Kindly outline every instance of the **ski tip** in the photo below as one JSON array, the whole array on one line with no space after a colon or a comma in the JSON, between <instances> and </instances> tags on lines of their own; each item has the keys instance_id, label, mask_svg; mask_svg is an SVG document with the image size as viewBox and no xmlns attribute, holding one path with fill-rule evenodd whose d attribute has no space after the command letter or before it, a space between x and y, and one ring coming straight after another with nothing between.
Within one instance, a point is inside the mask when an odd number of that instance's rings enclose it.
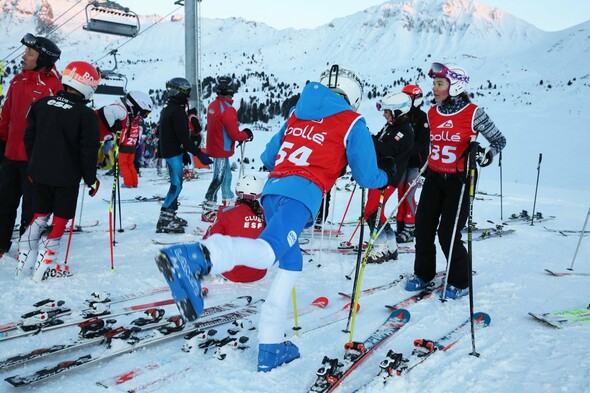
<instances>
[{"instance_id":1,"label":"ski tip","mask_svg":"<svg viewBox=\"0 0 590 393\"><path fill-rule=\"evenodd\" d=\"M389 317L389 318L393 318L397 319L401 322L408 322L410 319L411 315L409 311L405 309L399 309L392 311Z\"/></svg>"},{"instance_id":2,"label":"ski tip","mask_svg":"<svg viewBox=\"0 0 590 393\"><path fill-rule=\"evenodd\" d=\"M474 321L478 323L483 324L483 326L487 326L489 325L491 321L491 317L486 313L482 312L476 312L478 313L474 313L473 318Z\"/></svg>"},{"instance_id":3,"label":"ski tip","mask_svg":"<svg viewBox=\"0 0 590 393\"><path fill-rule=\"evenodd\" d=\"M329 303L329 299L326 297L322 296L317 298L312 302L312 305L322 309L327 307Z\"/></svg>"}]
</instances>

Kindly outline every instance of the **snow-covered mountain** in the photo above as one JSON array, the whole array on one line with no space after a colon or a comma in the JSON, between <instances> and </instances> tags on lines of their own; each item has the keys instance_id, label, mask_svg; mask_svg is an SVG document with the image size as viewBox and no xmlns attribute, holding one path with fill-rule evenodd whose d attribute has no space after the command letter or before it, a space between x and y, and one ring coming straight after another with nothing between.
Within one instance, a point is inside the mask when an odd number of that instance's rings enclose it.
<instances>
[{"instance_id":1,"label":"snow-covered mountain","mask_svg":"<svg viewBox=\"0 0 590 393\"><path fill-rule=\"evenodd\" d=\"M506 180L535 182L537 153L545 153L544 180L553 185L573 188L590 187L589 174L579 165L567 165L569 176L563 176L563 156L583 157L590 148L589 138L577 136L576 131L588 126L583 120L590 95L590 73L587 66L590 55L590 21L559 32L543 32L530 24L497 8L469 0L392 0L314 29L275 29L264 24L238 18L201 20L202 49L201 58L204 105L210 101L212 76L233 74L241 83L235 105L283 106L309 80L316 79L322 70L332 63L345 64L357 71L365 83L365 98L360 108L373 131L381 128L382 118L374 109L374 99L407 83L419 83L430 98L430 79L425 75L432 61L453 61L466 67L471 77L469 89L476 103L484 107L509 140L504 155ZM161 104L161 95L166 79L184 74L184 38L183 7L165 18L157 15L140 15L142 33L134 39L90 32L83 29L86 3L73 0L0 0L0 48L3 58L9 59L5 85L17 69L20 61L20 38L27 32L37 32L48 26L59 27L52 36L58 40L62 51L61 68L74 59L88 60L107 70L115 67L110 51L118 48L117 71L128 76L128 89L146 90ZM255 128L273 130L282 123L283 117L271 112L267 123L256 121ZM525 168L509 165L515 153L529 157L530 165ZM113 98L96 96L96 106L107 103ZM152 118L159 118L157 109Z\"/></svg>"}]
</instances>

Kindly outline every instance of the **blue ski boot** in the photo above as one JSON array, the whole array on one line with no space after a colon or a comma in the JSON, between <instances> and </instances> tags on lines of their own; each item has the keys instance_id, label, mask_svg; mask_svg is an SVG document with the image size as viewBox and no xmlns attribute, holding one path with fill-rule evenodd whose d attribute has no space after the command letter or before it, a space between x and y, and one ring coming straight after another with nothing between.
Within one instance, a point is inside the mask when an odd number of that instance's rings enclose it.
<instances>
[{"instance_id":1,"label":"blue ski boot","mask_svg":"<svg viewBox=\"0 0 590 393\"><path fill-rule=\"evenodd\" d=\"M166 247L161 249L156 256L156 263L160 271L164 276L171 290L172 295L183 318L188 321L192 321L196 320L203 310L204 306L203 297L200 280L203 276L209 274L211 268L211 264L208 250L199 243L188 243Z\"/></svg>"},{"instance_id":2,"label":"blue ski boot","mask_svg":"<svg viewBox=\"0 0 590 393\"><path fill-rule=\"evenodd\" d=\"M444 293L445 300L446 299L457 299L461 297L467 296L469 293L469 288L460 289L452 285L448 285ZM442 292L440 297L442 298Z\"/></svg>"},{"instance_id":3,"label":"blue ski boot","mask_svg":"<svg viewBox=\"0 0 590 393\"><path fill-rule=\"evenodd\" d=\"M429 285L426 282L416 275L413 275L407 279L405 286L405 290L408 291L420 291L425 289Z\"/></svg>"},{"instance_id":4,"label":"blue ski boot","mask_svg":"<svg viewBox=\"0 0 590 393\"><path fill-rule=\"evenodd\" d=\"M289 341L275 344L259 344L258 361L258 372L268 372L275 368L292 361L300 357L300 353L298 347Z\"/></svg>"}]
</instances>

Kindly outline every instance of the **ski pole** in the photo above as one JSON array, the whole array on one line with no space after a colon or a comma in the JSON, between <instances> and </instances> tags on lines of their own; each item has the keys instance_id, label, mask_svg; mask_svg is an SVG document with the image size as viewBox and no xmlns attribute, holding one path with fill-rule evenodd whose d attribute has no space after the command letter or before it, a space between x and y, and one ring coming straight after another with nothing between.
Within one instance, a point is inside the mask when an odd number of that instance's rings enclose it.
<instances>
[{"instance_id":1,"label":"ski pole","mask_svg":"<svg viewBox=\"0 0 590 393\"><path fill-rule=\"evenodd\" d=\"M81 223L83 210L84 202L84 194L85 196L84 187L84 183L82 183L83 190L82 191L82 195L80 208L79 221L78 227L75 229L81 231L82 227ZM72 226L74 225L74 221L72 221Z\"/></svg>"},{"instance_id":2,"label":"ski pole","mask_svg":"<svg viewBox=\"0 0 590 393\"><path fill-rule=\"evenodd\" d=\"M533 209L532 213L531 222L531 226L533 226L534 222L536 204L538 187L539 182L540 170L541 163L542 159L542 153L539 154L539 159L537 169L537 176L535 192Z\"/></svg>"},{"instance_id":3,"label":"ski pole","mask_svg":"<svg viewBox=\"0 0 590 393\"><path fill-rule=\"evenodd\" d=\"M68 240L67 244L66 249L64 264L64 271L65 273L69 273L68 257L71 244L72 237L74 229L74 227L75 217L71 219L70 232L69 230Z\"/></svg>"},{"instance_id":4,"label":"ski pole","mask_svg":"<svg viewBox=\"0 0 590 393\"><path fill-rule=\"evenodd\" d=\"M238 177L238 180L242 178L244 171L244 163L245 147L246 141L244 141L240 143L240 155L241 153L240 161L240 165Z\"/></svg>"},{"instance_id":5,"label":"ski pole","mask_svg":"<svg viewBox=\"0 0 590 393\"><path fill-rule=\"evenodd\" d=\"M479 353L477 353L475 345L474 307L473 292L473 271L472 267L473 263L473 250L472 243L473 221L473 208L475 197L476 160L477 142L473 141L471 143L468 161L469 173L469 204L468 227L468 264L469 274L468 278L469 294L469 308L471 328L472 352L469 354L474 356L479 357Z\"/></svg>"},{"instance_id":6,"label":"ski pole","mask_svg":"<svg viewBox=\"0 0 590 393\"><path fill-rule=\"evenodd\" d=\"M117 163L115 172L116 172L117 197L117 202L119 213L119 227L118 232L124 232L122 225L122 217L121 204L120 183L120 170L118 158L118 151L117 154Z\"/></svg>"},{"instance_id":7,"label":"ski pole","mask_svg":"<svg viewBox=\"0 0 590 393\"><path fill-rule=\"evenodd\" d=\"M442 294L440 299L443 303L446 301L445 294L448 283L448 277L454 249L454 243L458 229L458 222L465 192L466 182L463 182L460 193L459 198L452 235L449 249L449 253L447 261L446 271L442 290ZM472 143L475 145L474 139L472 139ZM471 154L471 152L468 153Z\"/></svg>"},{"instance_id":8,"label":"ski pole","mask_svg":"<svg viewBox=\"0 0 590 393\"><path fill-rule=\"evenodd\" d=\"M297 333L301 328L298 324L297 302L296 297L296 289L294 286L292 289L293 313L294 317L294 324L293 331L294 329ZM299 335L298 333L295 334Z\"/></svg>"},{"instance_id":9,"label":"ski pole","mask_svg":"<svg viewBox=\"0 0 590 393\"><path fill-rule=\"evenodd\" d=\"M368 246L365 252L358 277L354 285L352 312L350 320L350 329L349 342L353 342L354 329L355 325L357 310L360 294L360 290L365 267L366 267L367 261L378 233L378 224L380 220L380 216L384 205L385 188L384 187L380 194L379 205L377 212L375 225L372 231ZM381 226L384 227L387 221Z\"/></svg>"},{"instance_id":10,"label":"ski pole","mask_svg":"<svg viewBox=\"0 0 590 393\"><path fill-rule=\"evenodd\" d=\"M399 199L397 204L387 219L386 222L392 221L395 217L400 206L406 199L412 190L420 184L421 180L421 176L427 168L428 163L427 160L420 169L418 176L412 181L403 195L401 199ZM378 237L384 229L386 225L382 225L378 232L376 237Z\"/></svg>"},{"instance_id":11,"label":"ski pole","mask_svg":"<svg viewBox=\"0 0 590 393\"><path fill-rule=\"evenodd\" d=\"M573 270L574 263L576 259L578 251L580 247L583 236L590 216L590 209L589 207L588 211L584 224L581 231L580 235L575 252L573 258L571 265L568 269L569 270Z\"/></svg>"},{"instance_id":12,"label":"ski pole","mask_svg":"<svg viewBox=\"0 0 590 393\"><path fill-rule=\"evenodd\" d=\"M356 292L356 287L357 279L359 274L361 262L362 248L364 237L364 214L363 214L365 202L365 189L361 187L361 215L359 221L360 226L359 245L358 245L356 262L354 267L355 275L353 286L352 295ZM350 305L348 320L346 328L342 331L349 332L349 326L352 316L353 304ZM349 280L352 272L347 277Z\"/></svg>"},{"instance_id":13,"label":"ski pole","mask_svg":"<svg viewBox=\"0 0 590 393\"><path fill-rule=\"evenodd\" d=\"M340 231L342 227L346 216L348 211L353 197L356 189L357 188L357 184L355 181L355 183L348 202L341 220L337 233L340 233Z\"/></svg>"},{"instance_id":14,"label":"ski pole","mask_svg":"<svg viewBox=\"0 0 590 393\"><path fill-rule=\"evenodd\" d=\"M498 163L500 171L500 201L501 217L501 221L503 221L503 181L502 162L502 153L500 150Z\"/></svg>"}]
</instances>

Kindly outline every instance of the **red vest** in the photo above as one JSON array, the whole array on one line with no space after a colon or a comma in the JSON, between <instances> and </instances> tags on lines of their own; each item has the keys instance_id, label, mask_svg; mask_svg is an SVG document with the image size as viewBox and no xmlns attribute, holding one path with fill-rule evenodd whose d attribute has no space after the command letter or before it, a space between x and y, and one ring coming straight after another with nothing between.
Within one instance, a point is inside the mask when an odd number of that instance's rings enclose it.
<instances>
[{"instance_id":1,"label":"red vest","mask_svg":"<svg viewBox=\"0 0 590 393\"><path fill-rule=\"evenodd\" d=\"M428 167L435 172L444 173L452 173L463 172L465 168L466 157L464 155L468 148L472 136L477 137L478 133L473 128L473 121L475 112L478 107L474 104L470 103L458 112L449 115L441 114L438 110L438 105L430 108L428 112L428 119L430 126L430 154L428 158Z\"/></svg>"},{"instance_id":2,"label":"red vest","mask_svg":"<svg viewBox=\"0 0 590 393\"><path fill-rule=\"evenodd\" d=\"M346 153L346 139L350 130L361 115L353 111L349 110L330 116L318 121L297 119L294 111L288 119L281 147L278 153L275 166L269 177L284 177L294 175L300 176L310 180L319 186L324 194L331 189L347 162Z\"/></svg>"},{"instance_id":3,"label":"red vest","mask_svg":"<svg viewBox=\"0 0 590 393\"><path fill-rule=\"evenodd\" d=\"M237 202L235 206L221 210L218 214L216 222L209 227L203 239L205 239L211 235L216 233L231 236L256 239L264 229L266 225L264 221L256 215L248 205ZM238 265L231 270L223 273L222 275L229 280L235 282L251 282L260 280L266 275L267 269L258 269L242 265Z\"/></svg>"}]
</instances>

